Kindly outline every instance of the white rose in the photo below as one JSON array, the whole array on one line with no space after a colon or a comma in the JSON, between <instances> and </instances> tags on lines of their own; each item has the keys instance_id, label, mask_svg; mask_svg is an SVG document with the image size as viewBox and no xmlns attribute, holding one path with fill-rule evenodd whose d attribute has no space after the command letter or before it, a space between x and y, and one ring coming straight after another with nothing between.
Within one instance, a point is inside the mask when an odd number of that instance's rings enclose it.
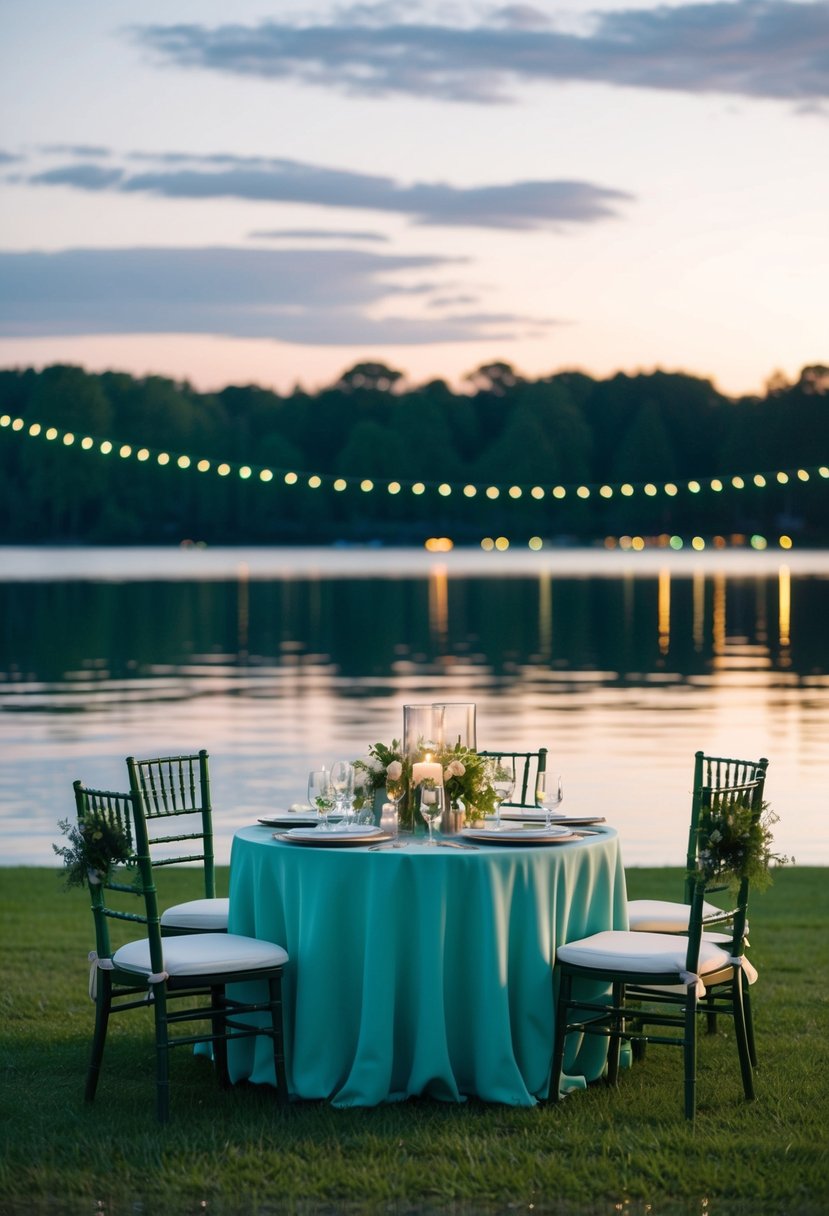
<instances>
[{"instance_id":1,"label":"white rose","mask_svg":"<svg viewBox=\"0 0 829 1216\"><path fill-rule=\"evenodd\" d=\"M392 781L396 781L401 778L403 770L402 764L400 761L394 760L387 766L386 771L388 778Z\"/></svg>"}]
</instances>

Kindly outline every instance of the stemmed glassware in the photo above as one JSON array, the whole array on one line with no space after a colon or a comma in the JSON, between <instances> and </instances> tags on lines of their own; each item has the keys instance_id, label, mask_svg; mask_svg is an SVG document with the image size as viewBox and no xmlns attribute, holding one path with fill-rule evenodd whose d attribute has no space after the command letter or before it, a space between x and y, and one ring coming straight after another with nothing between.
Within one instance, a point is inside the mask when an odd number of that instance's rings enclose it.
<instances>
[{"instance_id":1,"label":"stemmed glassware","mask_svg":"<svg viewBox=\"0 0 829 1216\"><path fill-rule=\"evenodd\" d=\"M392 777L386 772L385 791L387 800L394 808L393 842L395 847L400 846L399 827L399 805L406 791L406 782L401 768L400 775Z\"/></svg>"},{"instance_id":2,"label":"stemmed glassware","mask_svg":"<svg viewBox=\"0 0 829 1216\"><path fill-rule=\"evenodd\" d=\"M353 765L347 761L338 760L334 763L331 770L331 785L337 812L348 824L352 814L355 774Z\"/></svg>"},{"instance_id":3,"label":"stemmed glassware","mask_svg":"<svg viewBox=\"0 0 829 1216\"><path fill-rule=\"evenodd\" d=\"M545 825L545 830L550 830L552 826L552 816L564 799L562 776L555 777L547 772L538 773L536 785L536 803L542 806L546 812Z\"/></svg>"},{"instance_id":4,"label":"stemmed glassware","mask_svg":"<svg viewBox=\"0 0 829 1216\"><path fill-rule=\"evenodd\" d=\"M419 784L417 794L420 814L427 824L429 832L429 837L425 844L432 846L436 845L433 833L433 828L440 819L445 808L445 792L444 787L427 778Z\"/></svg>"},{"instance_id":5,"label":"stemmed glassware","mask_svg":"<svg viewBox=\"0 0 829 1216\"><path fill-rule=\"evenodd\" d=\"M515 774L514 760L510 757L506 758L493 759L488 766L488 773L491 785L495 795L495 812L494 817L496 830L500 830L501 824L501 804L510 799L514 791L516 779Z\"/></svg>"},{"instance_id":6,"label":"stemmed glassware","mask_svg":"<svg viewBox=\"0 0 829 1216\"><path fill-rule=\"evenodd\" d=\"M323 768L309 772L308 783L308 803L317 810L320 822L319 824L320 830L328 830L328 815L334 804L334 800L329 769Z\"/></svg>"}]
</instances>

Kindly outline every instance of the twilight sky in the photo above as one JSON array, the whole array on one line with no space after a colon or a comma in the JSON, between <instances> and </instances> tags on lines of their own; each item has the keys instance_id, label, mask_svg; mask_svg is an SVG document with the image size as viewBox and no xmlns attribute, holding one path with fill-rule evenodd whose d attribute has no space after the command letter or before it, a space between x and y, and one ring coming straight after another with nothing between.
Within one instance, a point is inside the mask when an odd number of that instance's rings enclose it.
<instances>
[{"instance_id":1,"label":"twilight sky","mask_svg":"<svg viewBox=\"0 0 829 1216\"><path fill-rule=\"evenodd\" d=\"M598 376L659 368L711 377L726 394L758 391L772 371L795 377L804 364L829 361L829 0L615 0L334 3L329 0L142 0L0 0L0 367L60 361L186 378L202 390L251 381L284 389L325 385L359 359L382 360L419 383L440 375L456 384L481 363L502 359L531 376L577 367Z\"/></svg>"}]
</instances>

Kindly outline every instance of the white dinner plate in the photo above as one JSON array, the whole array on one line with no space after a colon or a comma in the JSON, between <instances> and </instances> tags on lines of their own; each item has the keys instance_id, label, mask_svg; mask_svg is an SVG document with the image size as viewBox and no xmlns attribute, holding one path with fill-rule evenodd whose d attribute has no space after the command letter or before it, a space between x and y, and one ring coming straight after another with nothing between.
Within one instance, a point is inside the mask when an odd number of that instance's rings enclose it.
<instances>
[{"instance_id":1,"label":"white dinner plate","mask_svg":"<svg viewBox=\"0 0 829 1216\"><path fill-rule=\"evenodd\" d=\"M501 812L501 820L518 821L532 823L544 823L546 819L546 814L543 809L539 810L532 808L504 808ZM607 822L604 816L567 816L554 813L551 817L551 823L567 827L572 826L588 826Z\"/></svg>"},{"instance_id":2,"label":"white dinner plate","mask_svg":"<svg viewBox=\"0 0 829 1216\"><path fill-rule=\"evenodd\" d=\"M309 827L317 824L319 820L318 813L311 811L287 811L274 816L259 818L258 822L264 826L289 828L301 826Z\"/></svg>"},{"instance_id":3,"label":"white dinner plate","mask_svg":"<svg viewBox=\"0 0 829 1216\"><path fill-rule=\"evenodd\" d=\"M392 839L391 835L378 827L368 827L360 825L350 825L347 829L324 830L308 828L295 828L285 832L275 834L276 838L288 843L306 846L327 847L356 847L380 842Z\"/></svg>"},{"instance_id":4,"label":"white dinner plate","mask_svg":"<svg viewBox=\"0 0 829 1216\"><path fill-rule=\"evenodd\" d=\"M549 829L525 828L504 828L462 829L461 837L481 843L512 845L516 844L537 845L557 844L578 838L568 828L555 826Z\"/></svg>"}]
</instances>

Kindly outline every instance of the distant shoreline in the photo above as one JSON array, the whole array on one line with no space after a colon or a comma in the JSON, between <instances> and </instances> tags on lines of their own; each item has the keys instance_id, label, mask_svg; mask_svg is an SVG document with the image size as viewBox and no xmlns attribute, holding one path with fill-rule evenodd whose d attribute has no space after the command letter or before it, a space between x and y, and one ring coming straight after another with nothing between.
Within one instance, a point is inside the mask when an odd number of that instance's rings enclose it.
<instances>
[{"instance_id":1,"label":"distant shoreline","mask_svg":"<svg viewBox=\"0 0 829 1216\"><path fill-rule=\"evenodd\" d=\"M163 581L313 577L422 578L438 570L448 575L483 577L583 577L652 576L664 570L681 577L701 573L726 573L736 577L767 577L784 568L795 574L829 576L829 550L732 549L696 551L649 548L639 552L594 548L549 547L535 552L516 548L501 552L459 547L447 553L429 553L425 549L352 545L311 547L229 546L204 547L156 546L12 546L0 547L0 581Z\"/></svg>"}]
</instances>

